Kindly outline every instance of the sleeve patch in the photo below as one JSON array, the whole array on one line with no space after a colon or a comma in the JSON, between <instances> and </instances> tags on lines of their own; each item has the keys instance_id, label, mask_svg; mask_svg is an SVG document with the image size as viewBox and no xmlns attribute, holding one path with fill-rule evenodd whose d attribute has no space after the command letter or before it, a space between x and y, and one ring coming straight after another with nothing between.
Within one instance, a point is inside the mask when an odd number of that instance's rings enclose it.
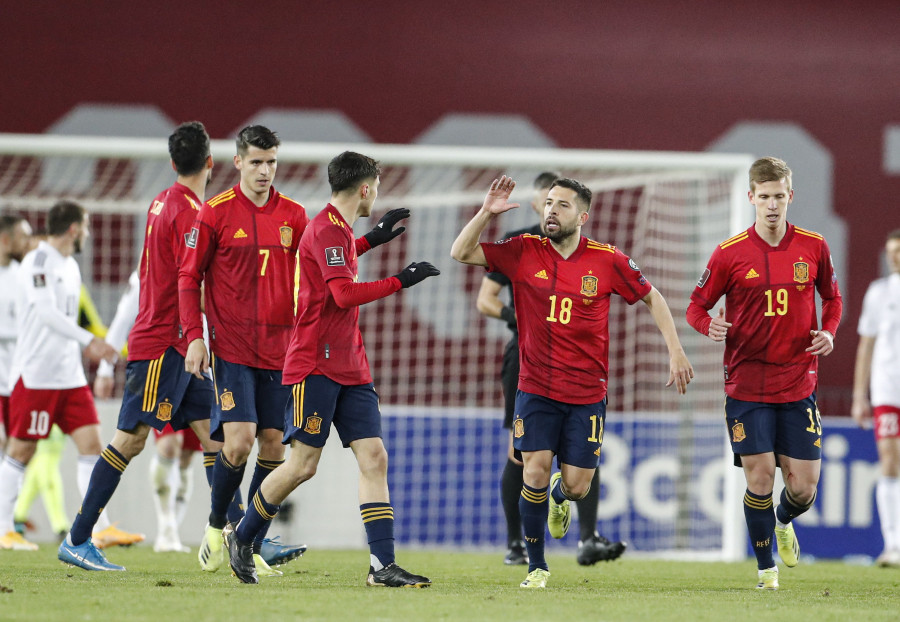
<instances>
[{"instance_id":1,"label":"sleeve patch","mask_svg":"<svg viewBox=\"0 0 900 622\"><path fill-rule=\"evenodd\" d=\"M42 273L38 273L33 275L33 282L35 288L42 288L46 287L46 275Z\"/></svg>"},{"instance_id":2,"label":"sleeve patch","mask_svg":"<svg viewBox=\"0 0 900 622\"><path fill-rule=\"evenodd\" d=\"M702 288L706 283L711 273L709 269L705 269L697 283L697 287Z\"/></svg>"},{"instance_id":3,"label":"sleeve patch","mask_svg":"<svg viewBox=\"0 0 900 622\"><path fill-rule=\"evenodd\" d=\"M327 265L330 266L345 266L346 262L344 256L344 248L339 246L340 247L327 247L325 250Z\"/></svg>"},{"instance_id":4,"label":"sleeve patch","mask_svg":"<svg viewBox=\"0 0 900 622\"><path fill-rule=\"evenodd\" d=\"M185 235L185 242L187 247L195 250L197 242L199 233L199 229L195 227L192 227L190 233Z\"/></svg>"},{"instance_id":5,"label":"sleeve patch","mask_svg":"<svg viewBox=\"0 0 900 622\"><path fill-rule=\"evenodd\" d=\"M628 263L629 267L633 270L636 271L640 271L640 269L636 263L633 259L629 258Z\"/></svg>"}]
</instances>

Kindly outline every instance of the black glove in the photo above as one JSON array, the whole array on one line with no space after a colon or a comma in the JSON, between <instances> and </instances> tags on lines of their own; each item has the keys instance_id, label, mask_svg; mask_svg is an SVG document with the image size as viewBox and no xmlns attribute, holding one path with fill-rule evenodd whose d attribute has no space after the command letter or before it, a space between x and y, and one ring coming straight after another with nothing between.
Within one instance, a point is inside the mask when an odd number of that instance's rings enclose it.
<instances>
[{"instance_id":1,"label":"black glove","mask_svg":"<svg viewBox=\"0 0 900 622\"><path fill-rule=\"evenodd\" d=\"M401 283L402 288L407 288L419 283L429 277L439 275L440 271L430 263L426 262L413 262L399 273L394 275Z\"/></svg>"},{"instance_id":2,"label":"black glove","mask_svg":"<svg viewBox=\"0 0 900 622\"><path fill-rule=\"evenodd\" d=\"M515 312L513 308L509 306L504 306L501 310L500 314L500 318L507 323L508 328L513 331L517 330L517 320Z\"/></svg>"},{"instance_id":3,"label":"black glove","mask_svg":"<svg viewBox=\"0 0 900 622\"><path fill-rule=\"evenodd\" d=\"M363 236L372 248L388 242L400 235L405 231L405 227L401 227L397 229L392 229L399 221L410 216L410 210L406 208L398 208L389 211L382 217L374 228L368 233Z\"/></svg>"}]
</instances>

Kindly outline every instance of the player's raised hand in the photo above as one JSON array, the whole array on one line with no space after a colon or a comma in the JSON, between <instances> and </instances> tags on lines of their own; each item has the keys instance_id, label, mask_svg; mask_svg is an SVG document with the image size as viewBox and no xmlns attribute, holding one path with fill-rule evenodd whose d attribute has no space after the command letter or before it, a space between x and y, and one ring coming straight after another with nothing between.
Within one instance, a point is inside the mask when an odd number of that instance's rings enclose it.
<instances>
[{"instance_id":1,"label":"player's raised hand","mask_svg":"<svg viewBox=\"0 0 900 622\"><path fill-rule=\"evenodd\" d=\"M685 394L688 385L694 377L694 371L686 355L682 350L671 355L670 360L670 373L666 388L675 384L678 394Z\"/></svg>"},{"instance_id":2,"label":"player's raised hand","mask_svg":"<svg viewBox=\"0 0 900 622\"><path fill-rule=\"evenodd\" d=\"M199 379L204 379L202 372L208 371L209 367L209 356L203 339L195 339L189 344L185 358L185 371L194 375Z\"/></svg>"},{"instance_id":3,"label":"player's raised hand","mask_svg":"<svg viewBox=\"0 0 900 622\"><path fill-rule=\"evenodd\" d=\"M713 317L708 330L708 336L714 341L720 342L726 339L728 328L732 326L732 323L725 321L725 309L720 307L718 316Z\"/></svg>"},{"instance_id":4,"label":"player's raised hand","mask_svg":"<svg viewBox=\"0 0 900 622\"><path fill-rule=\"evenodd\" d=\"M410 216L410 210L407 208L397 208L389 211L381 218L372 230L363 236L372 248L388 242L400 235L405 231L405 227L393 228L398 222Z\"/></svg>"},{"instance_id":5,"label":"player's raised hand","mask_svg":"<svg viewBox=\"0 0 900 622\"><path fill-rule=\"evenodd\" d=\"M817 356L826 356L833 351L833 337L830 332L823 330L818 331L814 330L810 330L810 335L812 338L812 345L808 348L805 351Z\"/></svg>"},{"instance_id":6,"label":"player's raised hand","mask_svg":"<svg viewBox=\"0 0 900 622\"><path fill-rule=\"evenodd\" d=\"M419 283L429 277L439 275L440 271L430 263L426 262L413 262L399 273L394 276L400 281L402 288L407 288Z\"/></svg>"},{"instance_id":7,"label":"player's raised hand","mask_svg":"<svg viewBox=\"0 0 900 622\"><path fill-rule=\"evenodd\" d=\"M519 207L519 203L509 203L508 200L516 184L511 178L504 175L499 179L494 180L484 200L482 208L485 212L492 214L500 214L511 209Z\"/></svg>"},{"instance_id":8,"label":"player's raised hand","mask_svg":"<svg viewBox=\"0 0 900 622\"><path fill-rule=\"evenodd\" d=\"M110 363L114 363L117 356L117 351L110 345L98 337L94 337L85 349L84 353L92 362L98 362L101 360L105 360Z\"/></svg>"}]
</instances>

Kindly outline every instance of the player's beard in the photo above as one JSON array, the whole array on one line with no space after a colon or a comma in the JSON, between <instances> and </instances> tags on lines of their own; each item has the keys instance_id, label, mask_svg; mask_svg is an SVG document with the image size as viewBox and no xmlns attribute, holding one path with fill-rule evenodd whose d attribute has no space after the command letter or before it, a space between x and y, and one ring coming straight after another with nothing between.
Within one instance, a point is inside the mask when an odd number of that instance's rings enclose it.
<instances>
[{"instance_id":1,"label":"player's beard","mask_svg":"<svg viewBox=\"0 0 900 622\"><path fill-rule=\"evenodd\" d=\"M547 230L547 224L545 220L541 226L545 236L553 242L559 244L573 236L576 235L578 230L577 225L573 224L569 227L565 227L557 221L558 227L555 231L551 232Z\"/></svg>"}]
</instances>

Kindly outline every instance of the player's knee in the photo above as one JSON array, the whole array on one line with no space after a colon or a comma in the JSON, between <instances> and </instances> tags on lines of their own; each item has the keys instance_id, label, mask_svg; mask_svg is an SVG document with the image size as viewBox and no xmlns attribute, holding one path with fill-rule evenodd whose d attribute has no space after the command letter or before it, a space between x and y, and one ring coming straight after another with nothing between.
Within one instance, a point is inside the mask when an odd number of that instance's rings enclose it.
<instances>
[{"instance_id":1,"label":"player's knee","mask_svg":"<svg viewBox=\"0 0 900 622\"><path fill-rule=\"evenodd\" d=\"M358 456L360 472L364 475L371 476L376 476L387 473L388 463L388 455L385 448L382 446L377 448L373 448Z\"/></svg>"},{"instance_id":2,"label":"player's knee","mask_svg":"<svg viewBox=\"0 0 900 622\"><path fill-rule=\"evenodd\" d=\"M585 497L588 493L590 489L590 481L584 482L573 482L569 483L564 480L563 485L567 498L574 500L579 500Z\"/></svg>"},{"instance_id":3,"label":"player's knee","mask_svg":"<svg viewBox=\"0 0 900 622\"><path fill-rule=\"evenodd\" d=\"M131 460L143 451L146 441L146 435L127 433L118 430L111 444L126 460Z\"/></svg>"},{"instance_id":4,"label":"player's knee","mask_svg":"<svg viewBox=\"0 0 900 622\"><path fill-rule=\"evenodd\" d=\"M222 452L229 463L236 466L246 463L253 446L254 440L251 435L235 435L229 439L227 436Z\"/></svg>"}]
</instances>

